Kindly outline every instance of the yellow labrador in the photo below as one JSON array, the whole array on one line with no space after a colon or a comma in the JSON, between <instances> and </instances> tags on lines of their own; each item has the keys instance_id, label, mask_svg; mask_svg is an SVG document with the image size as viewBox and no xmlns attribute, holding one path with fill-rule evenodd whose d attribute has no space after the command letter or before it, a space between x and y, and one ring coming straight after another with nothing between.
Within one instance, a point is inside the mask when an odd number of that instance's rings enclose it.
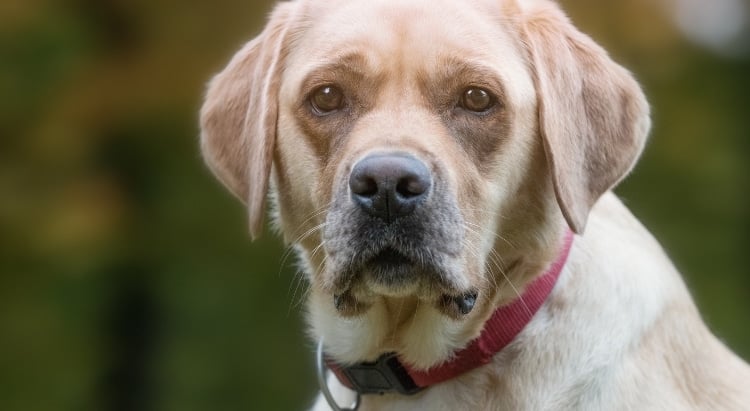
<instances>
[{"instance_id":1,"label":"yellow labrador","mask_svg":"<svg viewBox=\"0 0 750 411\"><path fill-rule=\"evenodd\" d=\"M679 275L658 244L609 190L629 172L643 148L650 126L648 105L636 81L587 36L576 30L554 2L546 0L398 0L299 0L279 4L264 31L236 54L227 67L211 81L201 115L203 155L215 175L248 206L251 236L260 234L266 197L270 191L276 223L285 240L296 247L310 282L308 321L331 371L314 409L359 408L363 410L547 410L750 409L750 369L708 332Z\"/></svg>"}]
</instances>

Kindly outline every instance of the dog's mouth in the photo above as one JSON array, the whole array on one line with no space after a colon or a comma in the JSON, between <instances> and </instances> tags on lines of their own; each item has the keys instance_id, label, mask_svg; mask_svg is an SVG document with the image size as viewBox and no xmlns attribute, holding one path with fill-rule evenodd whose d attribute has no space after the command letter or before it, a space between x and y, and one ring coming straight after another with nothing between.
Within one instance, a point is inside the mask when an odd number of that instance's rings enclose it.
<instances>
[{"instance_id":1,"label":"dog's mouth","mask_svg":"<svg viewBox=\"0 0 750 411\"><path fill-rule=\"evenodd\" d=\"M380 273L382 272L399 271L406 269L414 268L415 264L412 258L408 257L403 253L391 247L387 247L368 260L364 265L368 268L373 269Z\"/></svg>"},{"instance_id":2,"label":"dog's mouth","mask_svg":"<svg viewBox=\"0 0 750 411\"><path fill-rule=\"evenodd\" d=\"M407 264L412 264L412 260L401 252L391 247L387 247L379 253L374 256L371 260L371 264L390 265L394 266L398 265Z\"/></svg>"},{"instance_id":3,"label":"dog's mouth","mask_svg":"<svg viewBox=\"0 0 750 411\"><path fill-rule=\"evenodd\" d=\"M359 281L363 282L370 290L382 295L401 296L417 293L425 285L424 283L434 270L431 266L418 263L420 257L410 255L392 246L387 246L370 257L364 260L361 266Z\"/></svg>"}]
</instances>

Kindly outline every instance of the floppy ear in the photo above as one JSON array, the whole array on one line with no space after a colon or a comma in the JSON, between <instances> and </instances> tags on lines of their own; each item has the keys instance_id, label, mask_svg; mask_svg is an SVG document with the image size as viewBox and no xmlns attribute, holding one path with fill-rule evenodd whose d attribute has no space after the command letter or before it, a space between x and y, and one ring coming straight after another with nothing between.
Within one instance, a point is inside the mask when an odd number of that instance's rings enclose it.
<instances>
[{"instance_id":1,"label":"floppy ear","mask_svg":"<svg viewBox=\"0 0 750 411\"><path fill-rule=\"evenodd\" d=\"M577 30L557 6L547 1L534 4L534 9L525 11L524 28L527 45L532 61L538 98L539 120L540 130L558 203L569 226L577 233L583 232L590 209L602 194L613 187L631 170L644 146L650 125L648 104L639 86L629 72L611 60L605 51L587 36Z\"/></svg>"},{"instance_id":2,"label":"floppy ear","mask_svg":"<svg viewBox=\"0 0 750 411\"><path fill-rule=\"evenodd\" d=\"M251 237L256 239L262 231L263 214L275 142L279 90L285 35L291 19L293 3L282 3L275 9L264 31L257 37L248 43L232 58L227 67L210 81L201 113L201 148L205 161L217 177L230 191L247 205Z\"/></svg>"}]
</instances>

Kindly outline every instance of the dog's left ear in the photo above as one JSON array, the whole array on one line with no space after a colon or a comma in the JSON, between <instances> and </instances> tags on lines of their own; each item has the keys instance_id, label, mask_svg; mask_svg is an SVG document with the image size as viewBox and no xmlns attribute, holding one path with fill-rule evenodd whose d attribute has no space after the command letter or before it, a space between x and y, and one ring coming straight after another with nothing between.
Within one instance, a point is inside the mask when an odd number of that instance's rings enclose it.
<instances>
[{"instance_id":1,"label":"dog's left ear","mask_svg":"<svg viewBox=\"0 0 750 411\"><path fill-rule=\"evenodd\" d=\"M532 63L538 98L539 126L558 203L570 227L577 233L583 233L590 210L601 195L616 185L633 167L644 146L650 125L648 104L639 86L629 72L611 60L605 51L573 26L557 5L547 1L536 2L523 12L523 27L526 43Z\"/></svg>"},{"instance_id":2,"label":"dog's left ear","mask_svg":"<svg viewBox=\"0 0 750 411\"><path fill-rule=\"evenodd\" d=\"M272 14L264 31L238 51L225 69L211 80L201 112L201 147L205 161L217 177L234 195L247 204L251 236L254 240L261 234L266 194L272 163L276 132L280 80L283 63L284 42L296 3L280 3Z\"/></svg>"}]
</instances>

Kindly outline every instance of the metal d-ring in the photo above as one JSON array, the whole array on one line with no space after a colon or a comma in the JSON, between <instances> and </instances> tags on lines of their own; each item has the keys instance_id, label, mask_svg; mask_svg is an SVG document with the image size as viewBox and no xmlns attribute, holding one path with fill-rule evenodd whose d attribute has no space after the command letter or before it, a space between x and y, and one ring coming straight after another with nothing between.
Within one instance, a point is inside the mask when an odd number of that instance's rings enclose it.
<instances>
[{"instance_id":1,"label":"metal d-ring","mask_svg":"<svg viewBox=\"0 0 750 411\"><path fill-rule=\"evenodd\" d=\"M329 405L333 411L357 411L360 405L361 399L360 393L356 393L356 399L353 405L349 408L341 408L336 402L328 387L326 376L326 368L324 360L323 347L323 338L321 337L318 343L316 354L317 378L320 390Z\"/></svg>"}]
</instances>

